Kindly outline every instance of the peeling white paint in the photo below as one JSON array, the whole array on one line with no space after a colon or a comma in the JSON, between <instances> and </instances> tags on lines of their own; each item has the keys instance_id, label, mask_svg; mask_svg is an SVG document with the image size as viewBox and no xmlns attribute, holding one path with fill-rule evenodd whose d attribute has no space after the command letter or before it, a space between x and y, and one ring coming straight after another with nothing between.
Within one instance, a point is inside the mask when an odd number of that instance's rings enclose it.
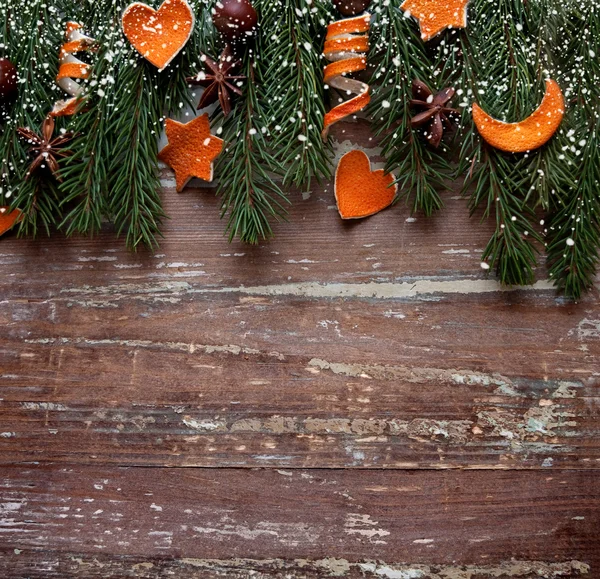
<instances>
[{"instance_id":1,"label":"peeling white paint","mask_svg":"<svg viewBox=\"0 0 600 579\"><path fill-rule=\"evenodd\" d=\"M519 291L534 292L555 291L552 281L539 281L532 286L520 287L506 287L494 280L478 279L454 279L450 280L428 279L419 279L413 281L354 283L328 283L306 282L257 286L240 286L216 288L193 286L186 282L167 281L156 284L124 284L109 286L66 288L60 291L64 294L93 295L97 302L102 295L109 301L118 301L126 297L142 300L197 294L238 294L258 296L287 296L315 298L379 299L384 300L407 299L432 296L428 299L441 299L441 296L455 294L476 294ZM180 267L201 264L161 263L155 267ZM178 272L183 278L191 272ZM197 274L208 275L203 271ZM170 278L175 276L169 273Z\"/></svg>"},{"instance_id":2,"label":"peeling white paint","mask_svg":"<svg viewBox=\"0 0 600 579\"><path fill-rule=\"evenodd\" d=\"M443 281L435 280L415 280L414 282L382 283L373 282L361 284L341 283L324 284L313 282L296 283L264 286L243 286L214 289L195 290L202 293L240 293L248 295L279 296L285 295L290 296L316 298L335 298L390 299L415 298L421 296L439 294L477 294L499 292L526 291L554 291L555 287L551 281L538 281L533 286L519 287L507 287L494 280L474 279L462 280Z\"/></svg>"},{"instance_id":3,"label":"peeling white paint","mask_svg":"<svg viewBox=\"0 0 600 579\"><path fill-rule=\"evenodd\" d=\"M123 346L142 349L160 349L184 352L191 354L198 352L203 352L208 354L215 353L231 354L237 356L241 354L257 355L261 355L275 358L283 361L285 357L277 352L270 352L266 353L255 349L242 347L237 345L213 345L178 342L158 342L147 340L133 340L105 339L97 340L82 338L72 338L60 337L58 338L46 338L28 339L24 340L25 343L50 345L59 344L71 344L87 346Z\"/></svg>"},{"instance_id":4,"label":"peeling white paint","mask_svg":"<svg viewBox=\"0 0 600 579\"><path fill-rule=\"evenodd\" d=\"M595 340L600 339L600 319L595 319L585 318L580 321L575 330L577 337L580 341ZM571 330L570 334L574 333Z\"/></svg>"}]
</instances>

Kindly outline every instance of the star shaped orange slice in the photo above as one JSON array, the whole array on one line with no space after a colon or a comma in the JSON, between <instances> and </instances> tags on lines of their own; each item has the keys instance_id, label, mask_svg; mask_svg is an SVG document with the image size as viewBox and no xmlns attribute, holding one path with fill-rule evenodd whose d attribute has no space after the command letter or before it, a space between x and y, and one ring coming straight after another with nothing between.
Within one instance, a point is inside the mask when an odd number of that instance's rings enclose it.
<instances>
[{"instance_id":1,"label":"star shaped orange slice","mask_svg":"<svg viewBox=\"0 0 600 579\"><path fill-rule=\"evenodd\" d=\"M189 181L194 177L207 181L212 181L214 170L213 162L222 151L224 140L211 135L208 114L204 114L185 124L180 123L171 119L167 119L165 128L169 143L159 154L159 159L168 165L175 171L177 192L181 192Z\"/></svg>"},{"instance_id":2,"label":"star shaped orange slice","mask_svg":"<svg viewBox=\"0 0 600 579\"><path fill-rule=\"evenodd\" d=\"M447 28L465 28L467 25L467 6L470 0L407 0L401 5L401 9L410 13L413 17L419 21L421 36L424 41L428 41Z\"/></svg>"}]
</instances>

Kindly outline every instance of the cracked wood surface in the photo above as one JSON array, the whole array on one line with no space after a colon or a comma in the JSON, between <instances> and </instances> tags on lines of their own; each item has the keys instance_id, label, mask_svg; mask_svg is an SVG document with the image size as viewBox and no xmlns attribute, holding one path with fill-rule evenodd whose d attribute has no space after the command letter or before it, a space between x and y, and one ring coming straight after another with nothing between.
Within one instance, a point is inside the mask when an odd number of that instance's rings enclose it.
<instances>
[{"instance_id":1,"label":"cracked wood surface","mask_svg":"<svg viewBox=\"0 0 600 579\"><path fill-rule=\"evenodd\" d=\"M402 204L360 223L342 224L335 209L331 184L295 194L289 223L276 226L276 241L256 247L226 244L213 189L194 189L176 196L169 171L162 172L165 204L170 216L160 250L129 255L108 227L97 239L18 240L10 235L0 241L0 481L0 567L7 577L175 576L180 577L315 577L326 576L455 579L600 576L599 501L600 490L600 297L597 289L576 305L556 296L541 266L534 287L508 291L486 277L478 262L491 230L468 216L465 203L453 190L445 193L446 212L430 220L413 217ZM378 154L363 123L335 127L338 157L359 141L375 159ZM122 522L108 518L119 503Z\"/></svg>"}]
</instances>

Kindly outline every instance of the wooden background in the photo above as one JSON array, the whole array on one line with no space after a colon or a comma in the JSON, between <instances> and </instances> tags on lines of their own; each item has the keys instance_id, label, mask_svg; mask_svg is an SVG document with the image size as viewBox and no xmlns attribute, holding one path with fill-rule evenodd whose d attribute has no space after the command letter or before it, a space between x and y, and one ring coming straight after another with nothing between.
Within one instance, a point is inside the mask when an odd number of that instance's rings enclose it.
<instances>
[{"instance_id":1,"label":"wooden background","mask_svg":"<svg viewBox=\"0 0 600 579\"><path fill-rule=\"evenodd\" d=\"M129 254L108 225L97 239L18 240L11 235L0 240L0 567L1 577L364 577L442 579L600 577L600 306L598 290L577 305L556 297L542 267L535 287L505 292L479 268L491 227L467 216L466 203L453 189L444 193L447 209L434 219L412 218L402 204L357 224L340 222L330 184L294 194L289 223L278 224L274 242L253 248L226 242L213 189L192 188L177 196L171 171L163 170L164 200L170 219L159 251ZM358 143L376 160L378 152L365 123L335 127L338 156Z\"/></svg>"}]
</instances>

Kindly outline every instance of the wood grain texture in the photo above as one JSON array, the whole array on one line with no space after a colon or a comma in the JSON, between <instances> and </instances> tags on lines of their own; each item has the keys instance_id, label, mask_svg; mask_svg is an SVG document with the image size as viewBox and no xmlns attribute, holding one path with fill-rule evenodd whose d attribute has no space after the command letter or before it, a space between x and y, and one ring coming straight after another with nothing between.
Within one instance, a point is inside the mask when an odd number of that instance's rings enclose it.
<instances>
[{"instance_id":1,"label":"wood grain texture","mask_svg":"<svg viewBox=\"0 0 600 579\"><path fill-rule=\"evenodd\" d=\"M138 560L172 559L205 561L244 558L259 561L271 559L286 561L334 559L347 567L377 561L390 565L432 565L458 568L455 560L468 558L479 566L499 569L515 560L567 566L567 576L579 576L600 563L595 534L600 523L600 501L597 495L598 473L566 470L552 477L543 472L499 472L353 471L166 469L31 466L3 467L0 494L11 532L3 541L3 562L9 567L21 560L37 560L56 572L69 563L64 554L79 553L83 561L93 561L95 555L134 557ZM44 550L34 556L33 550Z\"/></svg>"},{"instance_id":2,"label":"wood grain texture","mask_svg":"<svg viewBox=\"0 0 600 579\"><path fill-rule=\"evenodd\" d=\"M165 239L157 251L129 254L108 225L96 239L18 240L12 235L0 241L0 530L1 577L365 577L456 579L600 576L599 500L600 438L600 295L597 288L577 305L557 297L541 265L535 287L509 290L488 279L479 262L491 228L470 217L454 183L443 195L447 209L429 221L399 205L367 220L347 225L338 218L330 183L294 193L289 222L277 225L275 242L254 247L226 243L213 188L192 188L177 196L169 170L162 173L166 211ZM364 122L335 126L337 159L358 141L378 165L378 150Z\"/></svg>"},{"instance_id":3,"label":"wood grain texture","mask_svg":"<svg viewBox=\"0 0 600 579\"><path fill-rule=\"evenodd\" d=\"M0 350L0 363L7 373L0 412L2 461L48 461L148 465L228 467L249 466L352 468L577 468L596 469L600 467L600 434L597 415L598 393L594 382L511 378L497 374L443 369L333 363L299 354L255 353L238 347L190 346L183 343L142 343L131 340L80 340L72 338L42 344L6 345Z\"/></svg>"}]
</instances>

